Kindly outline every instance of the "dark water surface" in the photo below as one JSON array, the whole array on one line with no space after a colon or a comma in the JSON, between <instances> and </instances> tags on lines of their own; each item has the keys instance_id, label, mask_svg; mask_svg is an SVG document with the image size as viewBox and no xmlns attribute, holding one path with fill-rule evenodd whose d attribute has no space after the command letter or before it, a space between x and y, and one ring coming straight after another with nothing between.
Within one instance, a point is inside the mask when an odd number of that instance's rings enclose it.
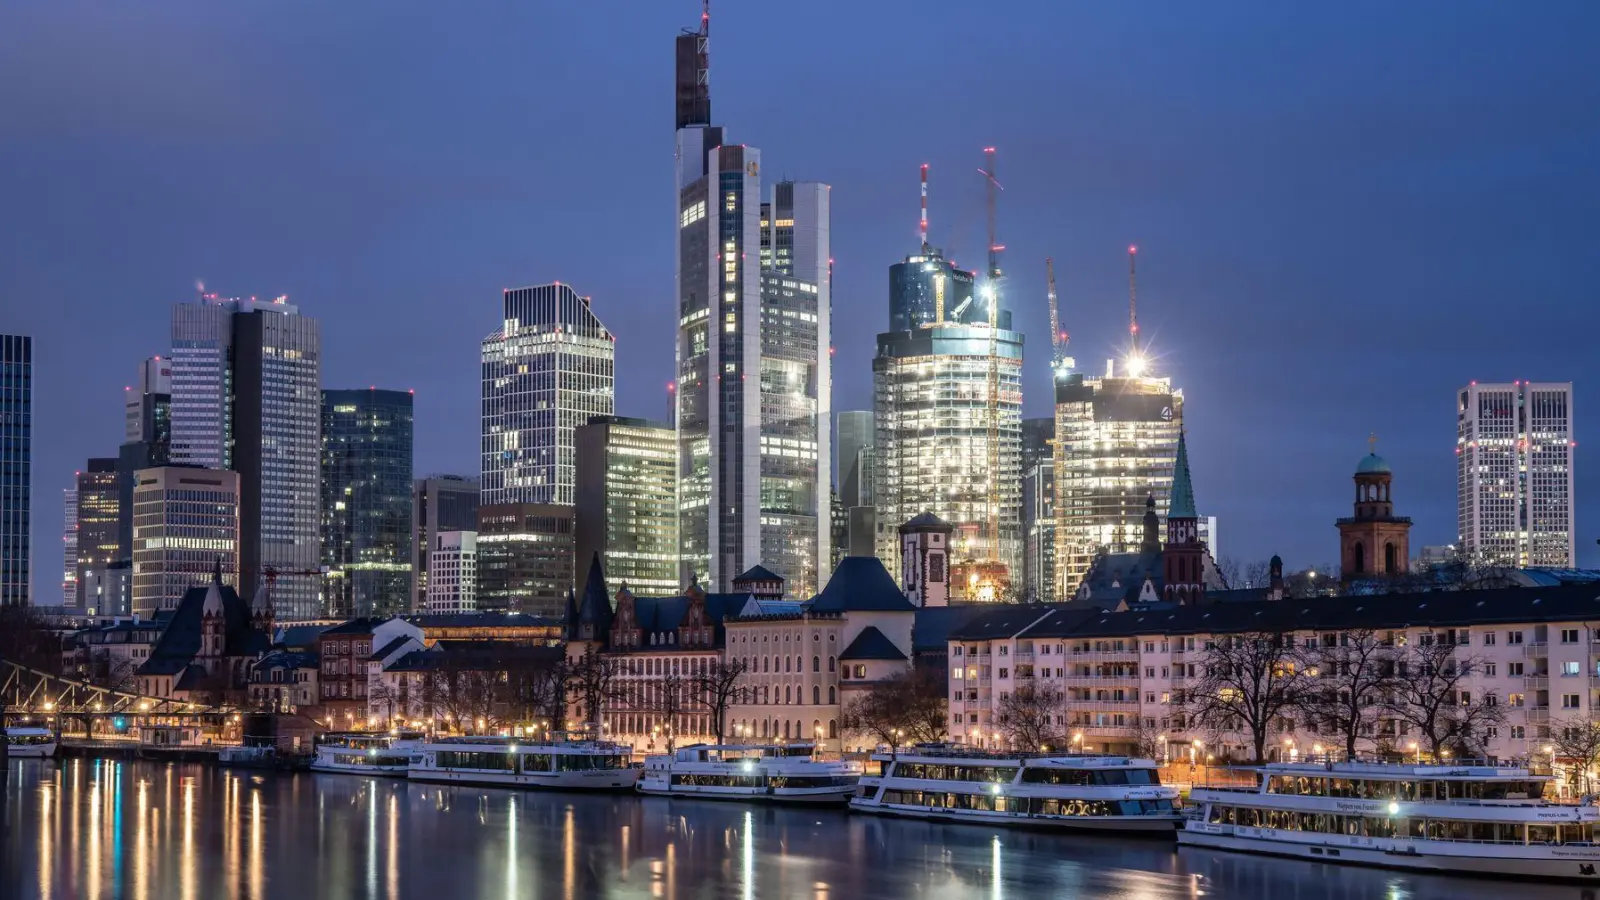
<instances>
[{"instance_id":1,"label":"dark water surface","mask_svg":"<svg viewBox=\"0 0 1600 900\"><path fill-rule=\"evenodd\" d=\"M246 773L192 765L69 760L12 762L6 809L7 838L0 848L0 897L88 900L357 898L361 900L484 898L804 898L816 900L871 898L1079 898L1083 900L1161 900L1199 897L1260 900L1600 900L1594 889L1425 876L1190 850L1176 851L1169 841L1085 837L902 821L829 810L802 810L700 801L447 787L338 775Z\"/></svg>"}]
</instances>

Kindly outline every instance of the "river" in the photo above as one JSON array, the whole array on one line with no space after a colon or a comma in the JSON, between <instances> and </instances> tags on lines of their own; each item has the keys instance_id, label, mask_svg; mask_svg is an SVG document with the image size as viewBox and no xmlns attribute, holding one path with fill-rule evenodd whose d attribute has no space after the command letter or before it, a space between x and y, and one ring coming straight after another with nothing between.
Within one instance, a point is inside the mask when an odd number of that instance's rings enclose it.
<instances>
[{"instance_id":1,"label":"river","mask_svg":"<svg viewBox=\"0 0 1600 900\"><path fill-rule=\"evenodd\" d=\"M627 796L533 793L427 785L340 775L249 773L196 765L65 760L57 762L12 761L0 862L0 897L51 900L251 900L523 898L664 898L801 898L817 900L872 898L1075 898L1079 900L1159 900L1207 897L1238 900L1598 900L1595 888L1453 879L1175 848L1167 841L1089 837L904 821L846 813Z\"/></svg>"}]
</instances>

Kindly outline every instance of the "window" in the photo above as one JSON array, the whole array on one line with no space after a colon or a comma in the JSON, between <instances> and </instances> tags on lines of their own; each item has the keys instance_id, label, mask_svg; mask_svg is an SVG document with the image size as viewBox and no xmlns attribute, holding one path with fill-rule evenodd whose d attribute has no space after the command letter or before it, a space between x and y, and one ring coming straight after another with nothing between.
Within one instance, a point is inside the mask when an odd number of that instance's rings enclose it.
<instances>
[{"instance_id":1,"label":"window","mask_svg":"<svg viewBox=\"0 0 1600 900\"><path fill-rule=\"evenodd\" d=\"M1510 737L1514 740L1521 740L1525 739L1525 726L1519 725L1514 725L1510 727Z\"/></svg>"},{"instance_id":2,"label":"window","mask_svg":"<svg viewBox=\"0 0 1600 900\"><path fill-rule=\"evenodd\" d=\"M1519 645L1523 643L1523 632L1519 631L1507 631L1507 643L1513 645Z\"/></svg>"},{"instance_id":3,"label":"window","mask_svg":"<svg viewBox=\"0 0 1600 900\"><path fill-rule=\"evenodd\" d=\"M1580 664L1576 661L1567 661L1562 663L1561 675L1564 677L1571 677L1580 675Z\"/></svg>"},{"instance_id":4,"label":"window","mask_svg":"<svg viewBox=\"0 0 1600 900\"><path fill-rule=\"evenodd\" d=\"M821 672L821 663L820 656L813 656L813 672Z\"/></svg>"},{"instance_id":5,"label":"window","mask_svg":"<svg viewBox=\"0 0 1600 900\"><path fill-rule=\"evenodd\" d=\"M1578 642L1579 629L1561 629L1561 643L1566 644L1574 644Z\"/></svg>"},{"instance_id":6,"label":"window","mask_svg":"<svg viewBox=\"0 0 1600 900\"><path fill-rule=\"evenodd\" d=\"M1580 695L1576 694L1562 694L1562 708L1570 710L1579 708Z\"/></svg>"},{"instance_id":7,"label":"window","mask_svg":"<svg viewBox=\"0 0 1600 900\"><path fill-rule=\"evenodd\" d=\"M1004 679L1009 677L1009 670L1006 668L999 668L999 677Z\"/></svg>"},{"instance_id":8,"label":"window","mask_svg":"<svg viewBox=\"0 0 1600 900\"><path fill-rule=\"evenodd\" d=\"M1507 704L1512 707L1523 707L1525 704L1525 694L1519 693L1512 693L1507 695Z\"/></svg>"},{"instance_id":9,"label":"window","mask_svg":"<svg viewBox=\"0 0 1600 900\"><path fill-rule=\"evenodd\" d=\"M1487 677L1494 677L1497 673L1497 667L1496 663L1490 662L1482 663L1482 674Z\"/></svg>"},{"instance_id":10,"label":"window","mask_svg":"<svg viewBox=\"0 0 1600 900\"><path fill-rule=\"evenodd\" d=\"M828 670L830 673L835 671L835 667L836 659L834 656L830 656L828 660Z\"/></svg>"},{"instance_id":11,"label":"window","mask_svg":"<svg viewBox=\"0 0 1600 900\"><path fill-rule=\"evenodd\" d=\"M865 664L858 664L854 666L854 677L858 679L863 679L867 677L866 668Z\"/></svg>"},{"instance_id":12,"label":"window","mask_svg":"<svg viewBox=\"0 0 1600 900\"><path fill-rule=\"evenodd\" d=\"M1508 675L1514 677L1521 677L1524 673L1524 662L1509 662L1507 665Z\"/></svg>"},{"instance_id":13,"label":"window","mask_svg":"<svg viewBox=\"0 0 1600 900\"><path fill-rule=\"evenodd\" d=\"M1009 645L1001 645L999 649L999 656L1007 656L1009 653Z\"/></svg>"},{"instance_id":14,"label":"window","mask_svg":"<svg viewBox=\"0 0 1600 900\"><path fill-rule=\"evenodd\" d=\"M1483 644L1487 646L1495 645L1497 637L1496 633L1491 631L1483 633Z\"/></svg>"}]
</instances>

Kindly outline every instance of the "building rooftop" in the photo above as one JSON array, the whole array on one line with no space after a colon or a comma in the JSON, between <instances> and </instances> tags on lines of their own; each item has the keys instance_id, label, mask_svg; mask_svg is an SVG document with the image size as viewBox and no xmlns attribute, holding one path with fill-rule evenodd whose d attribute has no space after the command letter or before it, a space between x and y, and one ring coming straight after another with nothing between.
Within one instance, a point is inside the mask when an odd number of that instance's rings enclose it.
<instances>
[{"instance_id":1,"label":"building rooftop","mask_svg":"<svg viewBox=\"0 0 1600 900\"><path fill-rule=\"evenodd\" d=\"M841 661L862 660L878 660L905 661L908 657L875 627L869 626L862 631L839 656Z\"/></svg>"},{"instance_id":2,"label":"building rooftop","mask_svg":"<svg viewBox=\"0 0 1600 900\"><path fill-rule=\"evenodd\" d=\"M905 597L877 557L863 556L847 556L840 562L822 591L810 603L809 610L816 612L876 611L881 612L916 612L916 607Z\"/></svg>"}]
</instances>

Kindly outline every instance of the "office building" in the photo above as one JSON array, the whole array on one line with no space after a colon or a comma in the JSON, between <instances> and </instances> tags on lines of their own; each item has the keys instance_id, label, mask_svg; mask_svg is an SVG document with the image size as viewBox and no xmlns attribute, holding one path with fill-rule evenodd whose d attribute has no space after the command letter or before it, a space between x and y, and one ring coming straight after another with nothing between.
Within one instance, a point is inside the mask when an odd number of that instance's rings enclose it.
<instances>
[{"instance_id":1,"label":"office building","mask_svg":"<svg viewBox=\"0 0 1600 900\"><path fill-rule=\"evenodd\" d=\"M515 612L552 617L564 614L566 598L574 583L574 561L573 506L564 504L511 503L480 505L478 510L477 565L477 601L480 612Z\"/></svg>"},{"instance_id":2,"label":"office building","mask_svg":"<svg viewBox=\"0 0 1600 900\"><path fill-rule=\"evenodd\" d=\"M1022 577L1020 597L1027 602L1049 602L1067 599L1059 595L1055 575L1056 531L1055 500L1055 465L1053 457L1047 452L1044 456L1031 459L1023 474L1021 524L1024 544Z\"/></svg>"},{"instance_id":3,"label":"office building","mask_svg":"<svg viewBox=\"0 0 1600 900\"><path fill-rule=\"evenodd\" d=\"M260 584L271 582L275 616L280 622L315 618L322 614L320 483L321 465L320 329L317 320L303 316L284 296L270 300L221 298L205 293L197 302L174 305L171 364L172 463L231 469L239 474L239 593L251 597Z\"/></svg>"},{"instance_id":4,"label":"office building","mask_svg":"<svg viewBox=\"0 0 1600 900\"><path fill-rule=\"evenodd\" d=\"M438 474L415 480L412 490L412 511L413 533L410 556L413 574L411 591L413 612L423 610L426 605L429 558L437 534L453 531L476 531L480 483L476 480L454 475Z\"/></svg>"},{"instance_id":5,"label":"office building","mask_svg":"<svg viewBox=\"0 0 1600 900\"><path fill-rule=\"evenodd\" d=\"M843 411L838 414L837 458L835 466L841 502L847 508L872 505L871 453L875 439L875 429L872 411Z\"/></svg>"},{"instance_id":6,"label":"office building","mask_svg":"<svg viewBox=\"0 0 1600 900\"><path fill-rule=\"evenodd\" d=\"M1146 500L1153 498L1162 531L1171 495L1183 409L1183 391L1173 388L1170 378L1147 375L1118 375L1110 362L1105 377L1066 373L1055 380L1056 432L1054 452L1059 455L1056 467L1056 598L1073 596L1099 553L1138 553L1143 543Z\"/></svg>"},{"instance_id":7,"label":"office building","mask_svg":"<svg viewBox=\"0 0 1600 900\"><path fill-rule=\"evenodd\" d=\"M763 203L760 151L724 142L724 129L711 123L707 60L708 20L703 17L700 29L679 35L676 44L677 321L676 424L678 439L682 583L694 580L727 590L734 576L760 563L785 578L793 593L812 593L819 585L819 572L831 558L831 375L829 359L831 275L828 186L814 183L778 182Z\"/></svg>"},{"instance_id":8,"label":"office building","mask_svg":"<svg viewBox=\"0 0 1600 900\"><path fill-rule=\"evenodd\" d=\"M1198 520L1198 532L1200 541L1205 544L1214 559L1221 559L1217 543L1219 531L1218 526L1218 518L1214 516L1200 516Z\"/></svg>"},{"instance_id":9,"label":"office building","mask_svg":"<svg viewBox=\"0 0 1600 900\"><path fill-rule=\"evenodd\" d=\"M1005 576L991 566L981 578L1019 581L1023 570L1021 531L1021 380L1024 336L1007 328L937 319L911 330L880 333L873 365L876 432L874 490L880 532L877 555L891 571L899 571L896 527L925 511L949 523L954 528L951 553L954 566L969 561L1004 566ZM1002 586L989 583L988 594L997 596ZM998 381L992 396L996 405L991 411L991 376Z\"/></svg>"},{"instance_id":10,"label":"office building","mask_svg":"<svg viewBox=\"0 0 1600 900\"><path fill-rule=\"evenodd\" d=\"M241 476L233 471L172 466L138 471L134 493L131 613L148 619L160 610L174 609L189 588L210 582L219 566L224 583L237 579L239 566L240 502Z\"/></svg>"},{"instance_id":11,"label":"office building","mask_svg":"<svg viewBox=\"0 0 1600 900\"><path fill-rule=\"evenodd\" d=\"M31 557L30 532L31 462L32 338L26 336L0 334L0 604L22 604L30 601Z\"/></svg>"},{"instance_id":12,"label":"office building","mask_svg":"<svg viewBox=\"0 0 1600 900\"><path fill-rule=\"evenodd\" d=\"M90 458L84 469L76 473L77 508L75 518L76 527L77 569L75 582L79 585L72 605L82 609L85 605L82 584L86 569L108 565L119 558L118 529L120 517L119 488L117 477L118 458Z\"/></svg>"},{"instance_id":13,"label":"office building","mask_svg":"<svg viewBox=\"0 0 1600 900\"><path fill-rule=\"evenodd\" d=\"M1498 566L1572 568L1575 564L1574 457L1572 383L1517 382L1492 384L1475 382L1457 391L1458 544L1463 554L1474 563Z\"/></svg>"},{"instance_id":14,"label":"office building","mask_svg":"<svg viewBox=\"0 0 1600 900\"><path fill-rule=\"evenodd\" d=\"M80 581L84 614L94 616L128 616L132 614L132 562L127 560L120 560L99 566L95 566L85 570Z\"/></svg>"},{"instance_id":15,"label":"office building","mask_svg":"<svg viewBox=\"0 0 1600 900\"><path fill-rule=\"evenodd\" d=\"M622 417L599 417L576 429L577 479L575 519L577 583L587 584L589 567L599 558L608 581L645 596L675 596L678 592L678 520L676 474L677 458L675 431L670 425Z\"/></svg>"},{"instance_id":16,"label":"office building","mask_svg":"<svg viewBox=\"0 0 1600 900\"><path fill-rule=\"evenodd\" d=\"M480 502L484 504L529 503L573 504L575 463L573 430L593 417L614 413L614 338L591 309L590 298L580 296L568 285L556 283L504 291L502 327L482 342L482 421Z\"/></svg>"},{"instance_id":17,"label":"office building","mask_svg":"<svg viewBox=\"0 0 1600 900\"><path fill-rule=\"evenodd\" d=\"M469 531L437 532L429 551L429 570L430 575L424 607L427 613L471 613L477 611L477 532Z\"/></svg>"},{"instance_id":18,"label":"office building","mask_svg":"<svg viewBox=\"0 0 1600 900\"><path fill-rule=\"evenodd\" d=\"M132 496L136 471L168 465L171 460L171 359L157 356L146 360L140 364L134 384L125 388L125 434L117 458L118 514L116 559L126 562L131 560L132 530Z\"/></svg>"},{"instance_id":19,"label":"office building","mask_svg":"<svg viewBox=\"0 0 1600 900\"><path fill-rule=\"evenodd\" d=\"M71 608L76 605L79 596L78 587L78 559L77 510L78 500L76 487L63 489L64 511L63 546L64 552L64 562L62 586L62 606Z\"/></svg>"},{"instance_id":20,"label":"office building","mask_svg":"<svg viewBox=\"0 0 1600 900\"><path fill-rule=\"evenodd\" d=\"M338 619L399 614L409 611L411 583L413 416L413 397L409 391L371 390L322 390L322 565L326 567L326 615Z\"/></svg>"}]
</instances>

